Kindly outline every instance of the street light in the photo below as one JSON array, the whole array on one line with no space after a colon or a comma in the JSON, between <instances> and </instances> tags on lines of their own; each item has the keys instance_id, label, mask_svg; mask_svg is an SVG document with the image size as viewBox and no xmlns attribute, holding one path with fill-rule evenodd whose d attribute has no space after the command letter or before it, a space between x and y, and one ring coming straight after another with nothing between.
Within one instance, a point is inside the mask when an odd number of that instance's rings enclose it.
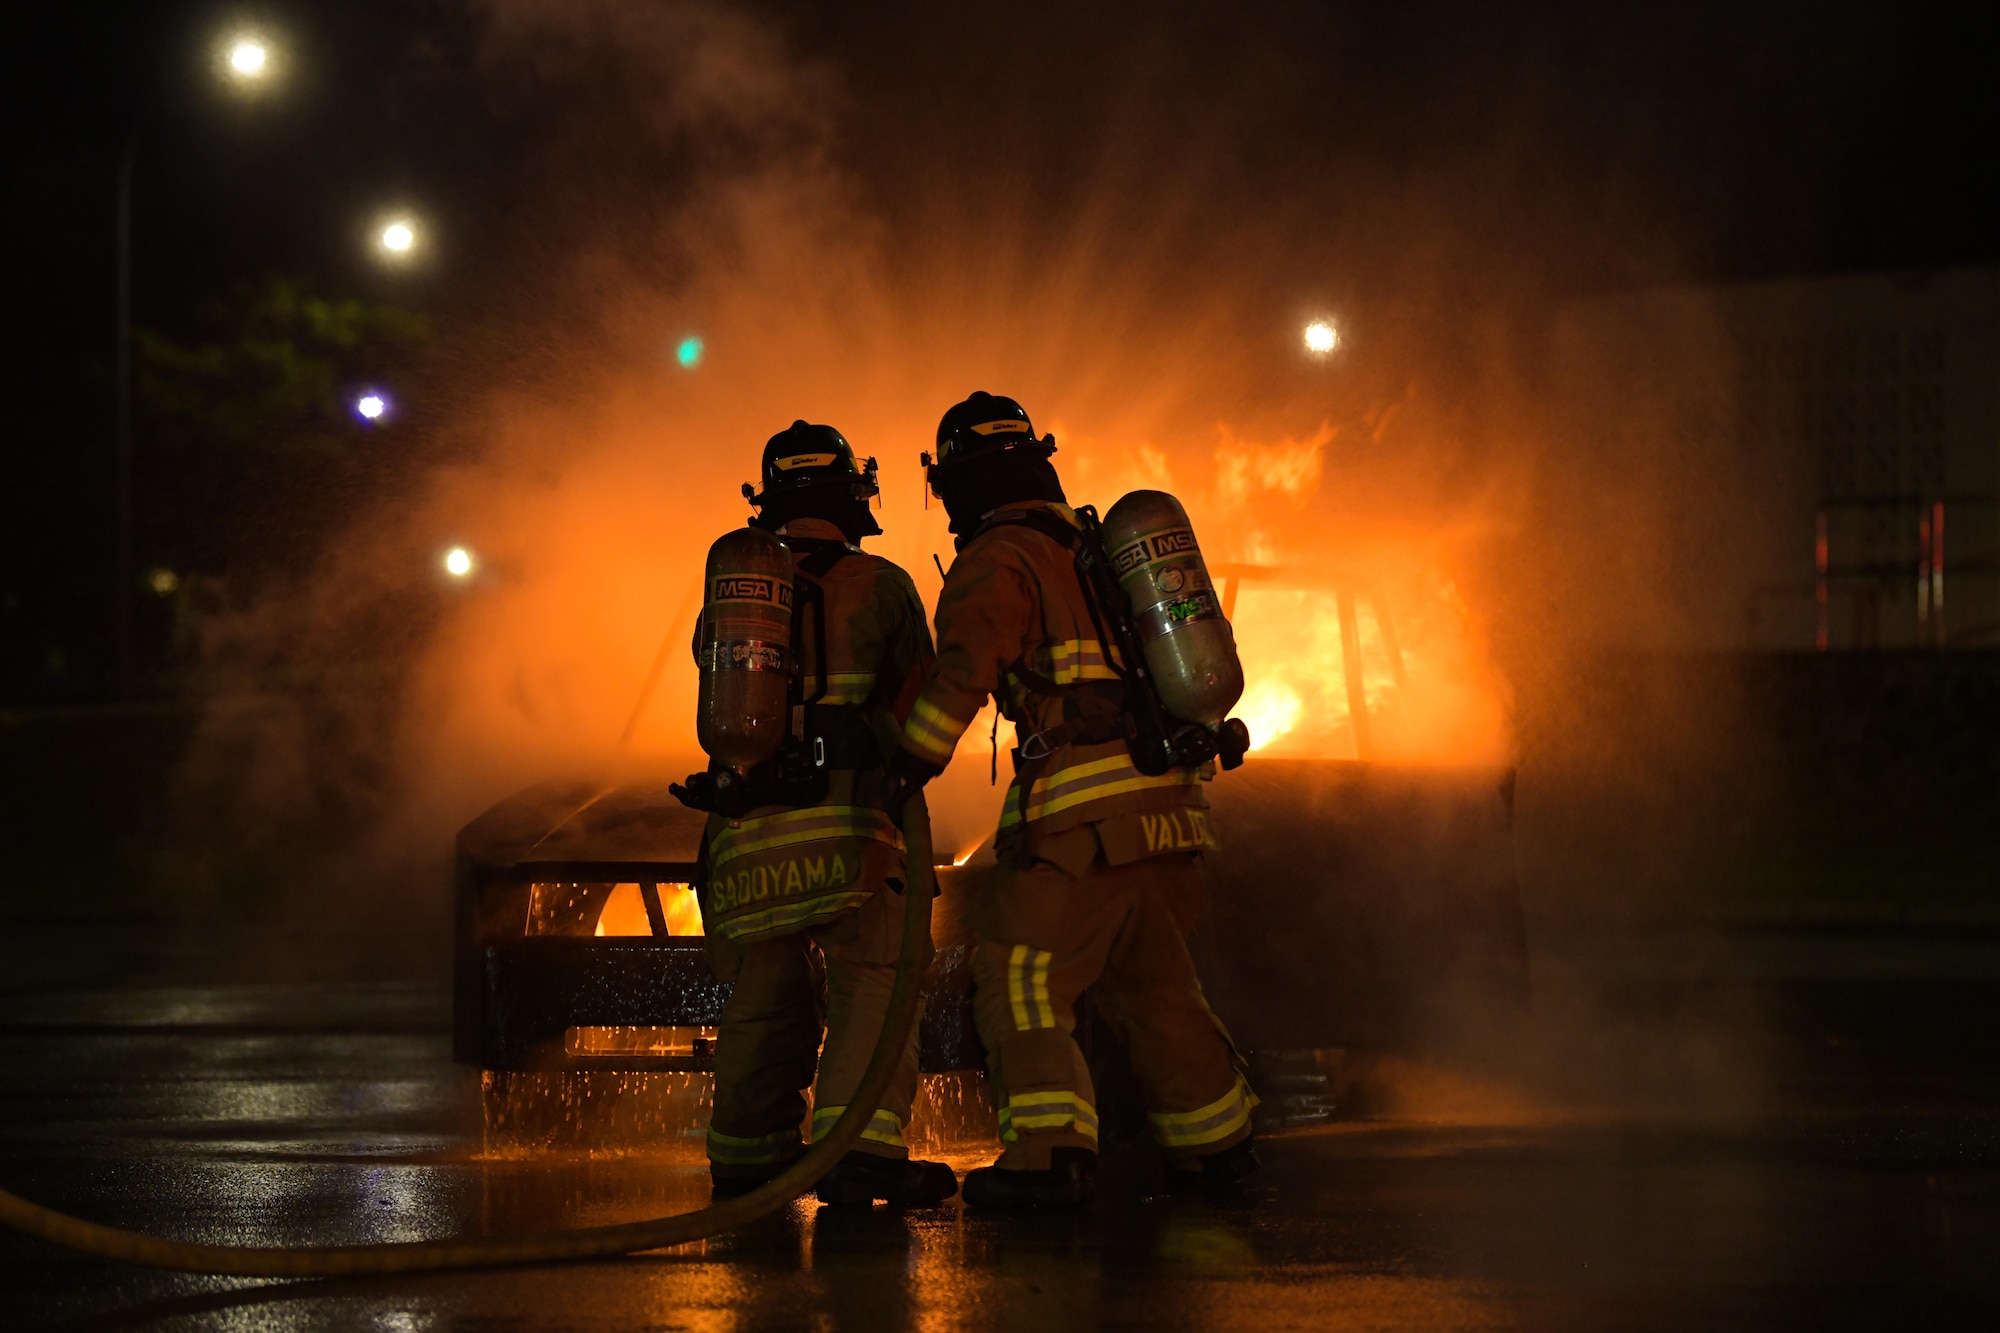
<instances>
[{"instance_id":1,"label":"street light","mask_svg":"<svg viewBox=\"0 0 2000 1333\"><path fill-rule=\"evenodd\" d=\"M113 554L114 628L118 693L129 699L134 689L134 655L132 629L132 599L138 580L134 572L136 512L132 432L132 226L134 181L138 148L137 126L129 131L116 165L114 191L115 315L114 378L114 476L116 529ZM271 84L281 65L281 53L267 37L250 31L222 35L215 46L217 79L243 92L259 92Z\"/></svg>"},{"instance_id":2,"label":"street light","mask_svg":"<svg viewBox=\"0 0 2000 1333\"><path fill-rule=\"evenodd\" d=\"M425 238L417 220L406 212L383 216L376 224L373 235L373 243L377 256L383 263L399 265L412 261L425 245Z\"/></svg>"},{"instance_id":3,"label":"street light","mask_svg":"<svg viewBox=\"0 0 2000 1333\"><path fill-rule=\"evenodd\" d=\"M1339 335L1333 324L1326 320L1314 320L1306 325L1303 335L1305 347L1313 355L1323 357L1334 351L1339 343Z\"/></svg>"},{"instance_id":4,"label":"street light","mask_svg":"<svg viewBox=\"0 0 2000 1333\"><path fill-rule=\"evenodd\" d=\"M251 81L260 79L266 74L269 64L269 51L265 45L254 38L246 37L237 40L230 47L227 57L232 76L240 80Z\"/></svg>"},{"instance_id":5,"label":"street light","mask_svg":"<svg viewBox=\"0 0 2000 1333\"><path fill-rule=\"evenodd\" d=\"M358 397L354 404L354 412L365 421L372 424L381 420L388 414L390 405L386 396L379 392L370 390Z\"/></svg>"},{"instance_id":6,"label":"street light","mask_svg":"<svg viewBox=\"0 0 2000 1333\"><path fill-rule=\"evenodd\" d=\"M469 551L462 547L452 547L443 558L443 566L447 573L455 578L462 579L470 575L474 566L474 561Z\"/></svg>"},{"instance_id":7,"label":"street light","mask_svg":"<svg viewBox=\"0 0 2000 1333\"><path fill-rule=\"evenodd\" d=\"M216 72L218 79L239 93L251 94L260 92L274 82L280 71L282 51L266 36L260 32L240 30L222 35L215 48Z\"/></svg>"}]
</instances>

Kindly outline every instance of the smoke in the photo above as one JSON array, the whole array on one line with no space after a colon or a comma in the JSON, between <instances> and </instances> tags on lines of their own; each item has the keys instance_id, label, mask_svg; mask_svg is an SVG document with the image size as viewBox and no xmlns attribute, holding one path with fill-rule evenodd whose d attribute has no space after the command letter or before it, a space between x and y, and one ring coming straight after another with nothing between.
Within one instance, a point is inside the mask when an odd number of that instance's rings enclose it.
<instances>
[{"instance_id":1,"label":"smoke","mask_svg":"<svg viewBox=\"0 0 2000 1333\"><path fill-rule=\"evenodd\" d=\"M1353 753L1330 580L1356 587L1370 706L1399 699L1374 736L1379 756L1500 763L1512 757L1509 684L1488 647L1518 608L1499 558L1524 526L1552 425L1530 371L1547 320L1546 257L1576 240L1467 210L1488 172L1382 163L1371 151L1290 167L1244 157L1313 92L1274 48L1252 41L1228 57L1244 94L1188 79L1204 59L1159 31L1101 65L1106 106L1082 106L1057 65L1009 112L898 105L936 95L935 74L911 73L899 91L854 86L870 57L806 58L776 21L727 5L499 0L474 8L470 92L512 141L512 211L493 220L491 289L464 303L438 377L429 473L358 518L304 588L214 629L239 658L314 672L333 755L302 721L270 734L292 797L267 786L253 808L264 829L307 788L330 784L365 816L380 857L447 845L451 829L509 791L555 774L694 767L689 631L703 550L748 512L738 495L763 439L796 417L834 423L883 466L882 537L870 543L934 596L950 546L941 509L926 508L916 459L943 408L976 387L1014 394L1057 439L1071 499L1104 506L1135 485L1169 487L1187 502L1211 562L1281 571L1280 584L1244 583L1237 614L1250 662L1265 744L1298 753ZM940 791L940 846L967 846L987 829L999 794L962 761ZM326 663L370 655L409 664L386 681L328 677ZM1343 346L1324 359L1306 355L1300 330L1321 317L1337 324ZM437 559L454 544L475 554L470 578L446 577Z\"/></svg>"},{"instance_id":2,"label":"smoke","mask_svg":"<svg viewBox=\"0 0 2000 1333\"><path fill-rule=\"evenodd\" d=\"M513 138L517 213L492 219L499 264L440 369L453 409L433 422L435 466L396 500L363 513L298 596L231 624L257 660L312 664L323 718L264 733L278 778L244 814L265 830L311 820L318 788L333 784L361 831L304 877L367 912L440 913L452 831L511 790L553 776L696 768L689 634L705 547L748 513L739 495L764 439L797 418L834 424L882 466L882 537L869 542L934 598L951 542L915 465L945 407L975 388L1015 395L1057 440L1071 500L1105 506L1135 485L1171 488L1188 504L1210 562L1285 571L1290 583L1244 584L1240 614L1258 730L1270 745L1345 757L1356 744L1328 590L1355 588L1366 699L1384 706L1377 753L1431 762L1524 763L1523 811L1588 787L1674 724L1672 699L1607 743L1573 702L1593 670L1581 644L1686 640L1702 608L1654 595L1728 547L1690 549L1682 517L1713 461L1689 452L1673 406L1625 400L1577 366L1559 311L1576 286L1672 275L1680 242L1649 196L1537 176L1533 140L1554 118L1531 63L1453 91L1477 36L1461 35L1423 87L1386 89L1359 70L1341 87L1287 55L1279 38L1138 28L1126 43L1110 18L1078 19L1074 45L1016 70L977 16L938 42L951 61L897 63L911 38L884 20L881 50L821 33L810 57L790 24L722 3L491 0L471 11L477 56L466 92ZM999 795L969 752L940 787L938 845L967 847L989 828ZM1575 870L1531 834L1530 892L1623 893ZM327 673L324 664L374 655L401 665L384 681ZM1428 95L1466 141L1421 151ZM1727 352L1695 331L1676 353L1721 376ZM1342 345L1318 359L1300 341L1309 319L1334 322ZM475 553L473 575L452 580L437 560L453 544ZM1740 530L1726 497L1710 505L1701 532ZM227 841L211 820L193 842ZM190 772L215 771L212 745Z\"/></svg>"}]
</instances>

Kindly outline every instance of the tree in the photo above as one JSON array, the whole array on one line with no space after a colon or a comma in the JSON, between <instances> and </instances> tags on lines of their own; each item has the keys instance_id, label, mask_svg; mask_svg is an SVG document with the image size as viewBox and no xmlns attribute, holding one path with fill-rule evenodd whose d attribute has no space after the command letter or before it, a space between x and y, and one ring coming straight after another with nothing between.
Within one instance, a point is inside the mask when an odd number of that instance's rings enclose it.
<instances>
[{"instance_id":1,"label":"tree","mask_svg":"<svg viewBox=\"0 0 2000 1333\"><path fill-rule=\"evenodd\" d=\"M362 499L399 430L393 418L371 423L354 412L354 400L367 388L391 393L406 380L429 331L421 316L397 308L318 296L297 280L273 276L240 286L206 313L199 341L182 342L154 329L135 329L136 390L140 412L141 562L178 571L256 581L266 574L298 573L311 562L330 525Z\"/></svg>"}]
</instances>

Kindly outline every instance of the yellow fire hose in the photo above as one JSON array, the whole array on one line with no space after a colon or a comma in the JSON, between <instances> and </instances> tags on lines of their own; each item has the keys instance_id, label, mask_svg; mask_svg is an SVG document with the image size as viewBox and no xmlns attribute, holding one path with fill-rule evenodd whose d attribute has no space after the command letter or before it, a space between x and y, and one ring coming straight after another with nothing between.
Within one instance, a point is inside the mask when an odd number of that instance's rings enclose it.
<instances>
[{"instance_id":1,"label":"yellow fire hose","mask_svg":"<svg viewBox=\"0 0 2000 1333\"><path fill-rule=\"evenodd\" d=\"M310 1248L239 1247L180 1241L98 1224L59 1213L0 1189L0 1225L91 1255L140 1266L197 1273L257 1277L317 1278L525 1265L622 1255L673 1246L737 1230L778 1210L815 1185L847 1151L868 1124L901 1060L920 1005L919 987L929 940L934 877L928 823L921 798L906 805L902 823L908 855L904 937L888 1012L874 1054L848 1106L828 1134L771 1181L747 1194L688 1213L631 1223L506 1237Z\"/></svg>"}]
</instances>

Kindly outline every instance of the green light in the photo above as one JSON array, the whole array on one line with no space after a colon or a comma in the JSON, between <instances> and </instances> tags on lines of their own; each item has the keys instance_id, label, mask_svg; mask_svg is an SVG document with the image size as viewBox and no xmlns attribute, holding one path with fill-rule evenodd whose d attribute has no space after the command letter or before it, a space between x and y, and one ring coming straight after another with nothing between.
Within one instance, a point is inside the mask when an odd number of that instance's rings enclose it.
<instances>
[{"instance_id":1,"label":"green light","mask_svg":"<svg viewBox=\"0 0 2000 1333\"><path fill-rule=\"evenodd\" d=\"M689 335L680 342L675 353L677 361L684 368L691 369L701 362L705 349L703 340L698 336Z\"/></svg>"}]
</instances>

